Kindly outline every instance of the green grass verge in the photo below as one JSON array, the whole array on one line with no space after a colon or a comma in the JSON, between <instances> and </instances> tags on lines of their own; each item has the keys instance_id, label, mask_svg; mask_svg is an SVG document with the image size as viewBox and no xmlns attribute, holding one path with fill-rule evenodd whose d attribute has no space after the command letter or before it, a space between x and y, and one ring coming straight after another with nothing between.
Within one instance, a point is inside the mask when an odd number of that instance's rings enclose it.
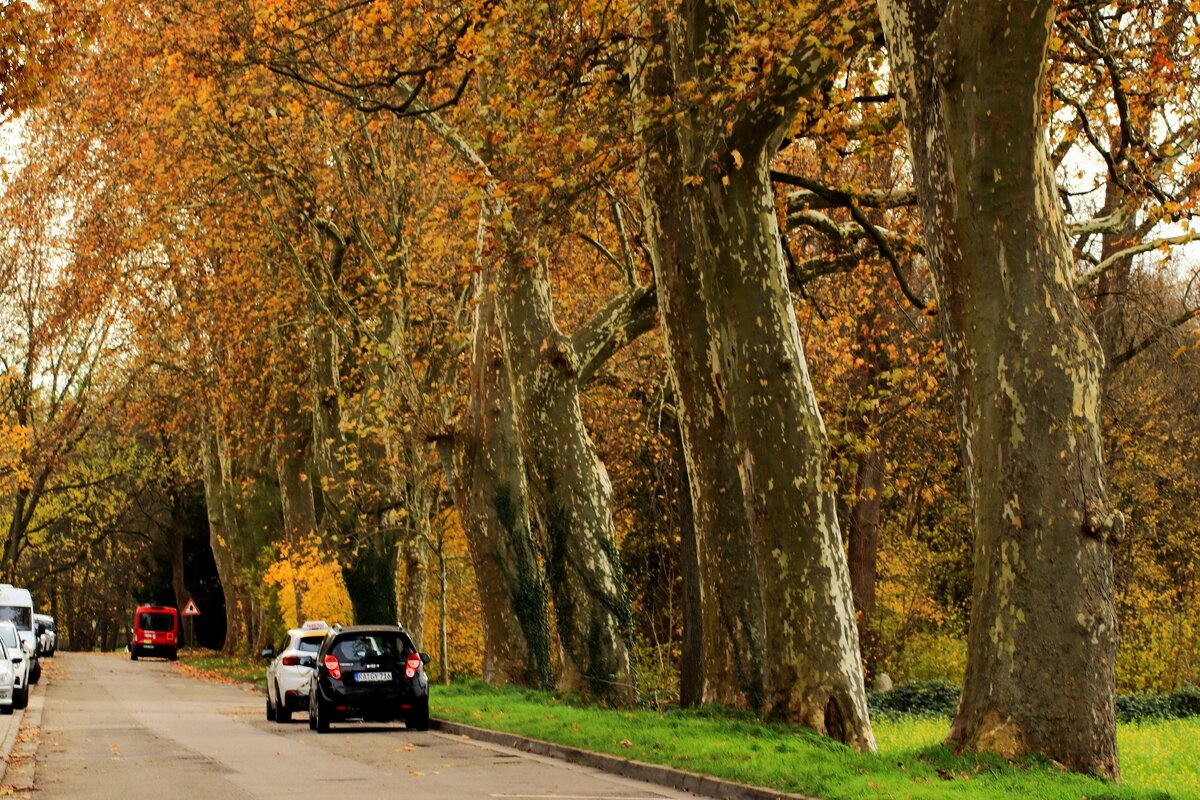
<instances>
[{"instance_id":1,"label":"green grass verge","mask_svg":"<svg viewBox=\"0 0 1200 800\"><path fill-rule=\"evenodd\" d=\"M257 684L261 686L265 685L266 670L269 662L265 660L246 657L236 657L224 655L217 651L196 649L187 649L179 651L179 661L187 666L199 671L230 680Z\"/></svg>"},{"instance_id":2,"label":"green grass verge","mask_svg":"<svg viewBox=\"0 0 1200 800\"><path fill-rule=\"evenodd\" d=\"M1093 778L1065 773L1044 761L1031 759L1016 766L987 756L957 756L941 744L948 722L940 719L894 719L875 722L879 755L862 755L801 729L761 723L747 715L689 711L614 711L585 707L550 694L510 688L498 689L476 681L433 688L432 713L438 717L643 761L672 766L737 781L833 800L967 798L1037 798L1041 800L1158 800L1166 798L1200 798L1200 718L1120 726L1118 737L1125 783L1116 786Z\"/></svg>"}]
</instances>

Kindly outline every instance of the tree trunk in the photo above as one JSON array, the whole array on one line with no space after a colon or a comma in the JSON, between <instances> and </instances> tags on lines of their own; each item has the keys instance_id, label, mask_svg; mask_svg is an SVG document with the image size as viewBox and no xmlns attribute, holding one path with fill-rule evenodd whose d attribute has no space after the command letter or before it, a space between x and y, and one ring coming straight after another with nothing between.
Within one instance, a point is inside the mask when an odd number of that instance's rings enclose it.
<instances>
[{"instance_id":1,"label":"tree trunk","mask_svg":"<svg viewBox=\"0 0 1200 800\"><path fill-rule=\"evenodd\" d=\"M805 725L859 749L873 750L849 580L827 462L827 439L806 367L785 270L768 164L785 132L799 87L812 87L833 68L813 39L803 35L785 80L767 79L758 96L724 115L696 108L683 123L641 122L652 145L641 162L644 205L692 489L703 582L714 594L705 598L705 699L747 705L765 715ZM678 84L711 81L715 92L726 81L719 68L733 22L717 4L696 1L664 26L666 51L653 53L640 85L652 107L671 107Z\"/></svg>"},{"instance_id":2,"label":"tree trunk","mask_svg":"<svg viewBox=\"0 0 1200 800\"><path fill-rule=\"evenodd\" d=\"M406 542L401 550L404 578L402 595L400 601L403 618L418 649L422 648L423 644L428 593L428 575L427 566L429 549L427 540L422 536L413 536Z\"/></svg>"},{"instance_id":3,"label":"tree trunk","mask_svg":"<svg viewBox=\"0 0 1200 800\"><path fill-rule=\"evenodd\" d=\"M313 489L309 476L313 430L313 415L310 409L303 405L298 396L298 389L288 389L288 398L276 422L276 435L273 445L274 466L279 487L283 526L283 541L287 546L287 557L294 560L301 557L301 547L310 540L317 529L317 520ZM304 615L303 587L299 581L294 581L292 587L295 612L298 618L294 620L285 620L285 624L300 625Z\"/></svg>"},{"instance_id":4,"label":"tree trunk","mask_svg":"<svg viewBox=\"0 0 1200 800\"><path fill-rule=\"evenodd\" d=\"M857 456L856 463L855 500L851 510L848 540L849 568L854 605L857 613L863 659L868 671L873 673L877 669L879 637L876 616L876 595L880 516L884 474L885 431L878 430L874 444ZM871 416L877 423L879 414L872 412ZM872 435L872 430L862 430L863 435Z\"/></svg>"},{"instance_id":5,"label":"tree trunk","mask_svg":"<svg viewBox=\"0 0 1200 800\"><path fill-rule=\"evenodd\" d=\"M529 242L514 242L515 237L507 237L500 303L501 334L512 375L513 394L520 417L521 444L531 482L542 510L546 534L546 571L552 594L563 663L558 686L564 692L578 691L607 705L630 706L636 699L632 658L632 617L617 551L611 508L612 490L606 471L584 426L578 393L581 364L574 343L555 326L546 266L525 250Z\"/></svg>"},{"instance_id":6,"label":"tree trunk","mask_svg":"<svg viewBox=\"0 0 1200 800\"><path fill-rule=\"evenodd\" d=\"M1055 10L1051 0L956 0L932 5L921 0L880 0L880 7L909 137L951 375L958 395L958 414L974 517L974 586L964 690L948 739L955 745L1014 757L1037 751L1073 769L1118 778L1114 715L1116 632L1111 541L1123 531L1123 517L1110 506L1104 483L1100 435L1099 384L1103 360L1097 340L1074 291L1072 258L1043 132L1044 65Z\"/></svg>"},{"instance_id":7,"label":"tree trunk","mask_svg":"<svg viewBox=\"0 0 1200 800\"><path fill-rule=\"evenodd\" d=\"M444 467L454 491L457 509L469 547L481 607L484 639L484 680L494 684L515 684L550 689L554 681L551 654L546 583L531 531L524 460L521 454L509 373L501 348L493 293L486 288L486 276L481 275L470 369L469 404L452 446L446 440L438 444Z\"/></svg>"},{"instance_id":8,"label":"tree trunk","mask_svg":"<svg viewBox=\"0 0 1200 800\"><path fill-rule=\"evenodd\" d=\"M680 543L679 557L682 588L682 639L680 659L680 705L685 708L701 705L704 701L704 655L702 585L698 545L692 503L692 496L685 459L683 443L677 419L672 419L670 425L671 437L675 447L679 499Z\"/></svg>"},{"instance_id":9,"label":"tree trunk","mask_svg":"<svg viewBox=\"0 0 1200 800\"><path fill-rule=\"evenodd\" d=\"M226 630L223 652L233 654L244 650L246 639L239 613L240 596L237 587L239 580L230 544L236 533L233 527L236 523L228 498L227 459L222 455L218 432L208 431L203 434L202 453L206 505L210 532L210 542L225 602Z\"/></svg>"}]
</instances>

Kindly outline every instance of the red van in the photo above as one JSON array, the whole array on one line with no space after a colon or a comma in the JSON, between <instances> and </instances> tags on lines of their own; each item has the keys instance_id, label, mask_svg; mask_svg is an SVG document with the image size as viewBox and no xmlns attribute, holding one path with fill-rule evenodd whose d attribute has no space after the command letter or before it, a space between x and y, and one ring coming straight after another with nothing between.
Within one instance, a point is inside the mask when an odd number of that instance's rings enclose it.
<instances>
[{"instance_id":1,"label":"red van","mask_svg":"<svg viewBox=\"0 0 1200 800\"><path fill-rule=\"evenodd\" d=\"M136 661L140 655L149 655L165 657L170 660L175 660L180 642L180 615L174 607L143 605L137 607L134 615L133 630L129 645L130 659Z\"/></svg>"}]
</instances>

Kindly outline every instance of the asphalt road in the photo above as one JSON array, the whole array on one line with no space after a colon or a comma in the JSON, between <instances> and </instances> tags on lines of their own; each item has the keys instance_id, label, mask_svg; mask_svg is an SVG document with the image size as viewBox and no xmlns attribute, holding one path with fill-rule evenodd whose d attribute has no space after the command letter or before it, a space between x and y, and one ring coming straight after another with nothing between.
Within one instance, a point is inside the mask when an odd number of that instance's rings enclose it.
<instances>
[{"instance_id":1,"label":"asphalt road","mask_svg":"<svg viewBox=\"0 0 1200 800\"><path fill-rule=\"evenodd\" d=\"M265 721L262 694L245 687L210 683L185 676L173 664L107 655L60 653L52 674L42 680L45 696L35 778L38 800L203 798L207 800L316 797L387 798L508 798L512 800L640 800L695 797L553 760L445 734L407 731L400 725L344 724L325 736L309 731L303 715L287 726ZM432 710L436 716L436 687Z\"/></svg>"}]
</instances>

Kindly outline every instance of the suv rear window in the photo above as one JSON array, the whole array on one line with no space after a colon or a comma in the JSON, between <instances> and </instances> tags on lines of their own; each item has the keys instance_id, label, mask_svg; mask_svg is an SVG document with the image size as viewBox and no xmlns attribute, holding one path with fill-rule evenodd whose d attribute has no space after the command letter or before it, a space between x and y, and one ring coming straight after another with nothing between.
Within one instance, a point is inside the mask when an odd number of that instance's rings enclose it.
<instances>
[{"instance_id":1,"label":"suv rear window","mask_svg":"<svg viewBox=\"0 0 1200 800\"><path fill-rule=\"evenodd\" d=\"M335 642L329 651L342 663L356 664L369 660L380 659L397 661L411 651L407 638L398 633L384 632L374 633L364 632L347 635Z\"/></svg>"},{"instance_id":2,"label":"suv rear window","mask_svg":"<svg viewBox=\"0 0 1200 800\"><path fill-rule=\"evenodd\" d=\"M170 614L143 612L139 617L138 627L144 631L170 631L174 629L174 616Z\"/></svg>"},{"instance_id":3,"label":"suv rear window","mask_svg":"<svg viewBox=\"0 0 1200 800\"><path fill-rule=\"evenodd\" d=\"M320 636L310 636L301 638L296 642L295 649L301 652L308 653L317 653L325 637L322 635Z\"/></svg>"}]
</instances>

